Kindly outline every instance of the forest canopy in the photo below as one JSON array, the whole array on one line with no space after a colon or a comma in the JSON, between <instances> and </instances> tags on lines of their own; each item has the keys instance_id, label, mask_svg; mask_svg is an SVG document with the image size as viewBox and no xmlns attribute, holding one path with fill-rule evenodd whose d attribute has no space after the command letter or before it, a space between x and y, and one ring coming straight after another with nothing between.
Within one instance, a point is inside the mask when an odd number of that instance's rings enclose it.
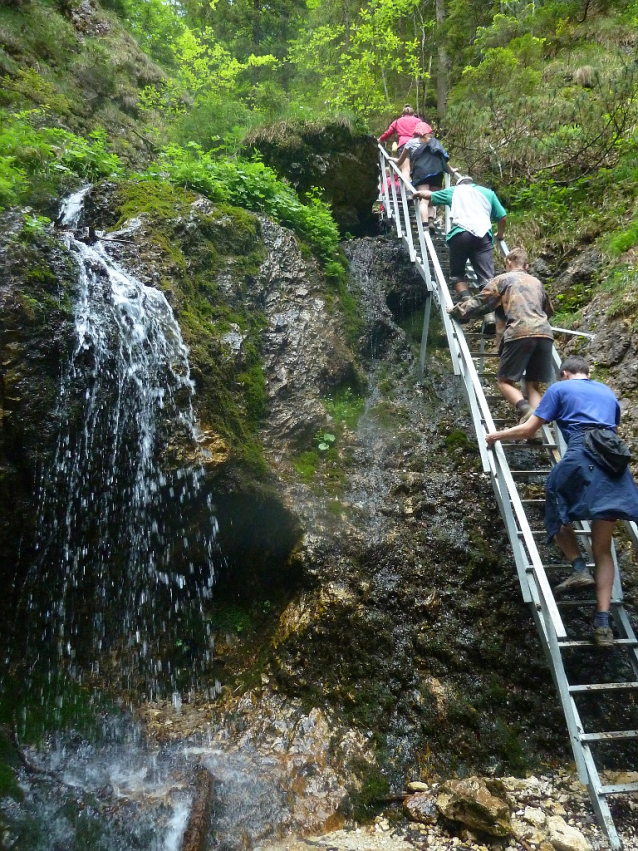
<instances>
[{"instance_id":1,"label":"forest canopy","mask_svg":"<svg viewBox=\"0 0 638 851\"><path fill-rule=\"evenodd\" d=\"M638 173L636 154L638 0L546 0L499 2L457 0L100 0L10 0L0 3L0 72L4 78L0 98L0 207L26 200L35 205L69 176L97 177L166 164L178 150L180 171L189 155L193 164L250 155L242 143L258 127L278 122L319 122L336 118L378 136L408 102L433 125L457 164L500 189L514 208L532 212L532 235L545 238L550 231L562 241L597 238L619 213L625 220L623 233L634 230L633 189ZM614 168L623 179L614 203L597 203L593 198L607 186ZM581 216L576 231L564 232L565 211L574 200ZM315 193L310 206L321 204Z\"/></svg>"}]
</instances>

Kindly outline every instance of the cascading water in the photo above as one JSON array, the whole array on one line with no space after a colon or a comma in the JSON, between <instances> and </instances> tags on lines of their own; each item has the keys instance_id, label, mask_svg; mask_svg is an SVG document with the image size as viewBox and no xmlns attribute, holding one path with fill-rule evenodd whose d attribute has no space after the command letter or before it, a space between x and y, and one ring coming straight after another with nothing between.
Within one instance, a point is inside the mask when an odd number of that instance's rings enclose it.
<instances>
[{"instance_id":1,"label":"cascading water","mask_svg":"<svg viewBox=\"0 0 638 851\"><path fill-rule=\"evenodd\" d=\"M38 550L33 581L28 582L28 618L38 626L30 634L31 645L52 648L52 661L77 679L88 671L100 680L149 698L194 686L198 671L210 658L211 647L200 603L211 594L216 564L221 558L216 542L217 526L210 495L204 492L201 466L181 463L174 445L193 446L192 456L197 456L197 433L192 407L193 385L189 372L188 353L171 308L163 294L127 273L108 253L104 243L86 244L73 236L82 212L87 187L66 200L61 217L65 242L78 267L80 294L75 307L75 345L60 387L59 408L60 432L53 464L43 477L40 499ZM136 227L136 222L109 238L129 239Z\"/></svg>"}]
</instances>

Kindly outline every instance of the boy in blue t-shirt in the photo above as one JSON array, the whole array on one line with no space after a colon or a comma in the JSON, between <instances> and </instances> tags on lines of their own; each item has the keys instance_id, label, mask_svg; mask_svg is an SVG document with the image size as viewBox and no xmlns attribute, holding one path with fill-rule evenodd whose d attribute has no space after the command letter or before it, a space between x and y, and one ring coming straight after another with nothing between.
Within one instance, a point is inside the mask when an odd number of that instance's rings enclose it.
<instances>
[{"instance_id":1,"label":"boy in blue t-shirt","mask_svg":"<svg viewBox=\"0 0 638 851\"><path fill-rule=\"evenodd\" d=\"M568 444L567 452L549 474L546 485L545 523L549 540L554 539L574 569L574 573L554 589L557 593L596 585L597 611L594 620L593 641L600 646L613 646L613 634L609 624L609 614L615 570L611 549L614 526L617 519L638 521L638 490L628 467L618 477L612 477L587 454L584 447L584 439L587 429L596 428L615 430L620 421L620 407L613 391L604 384L590 380L588 361L578 356L571 356L561 363L559 383L550 386L536 410L527 422L506 430L489 433L486 438L489 447L501 439L529 439L545 422L556 421ZM581 554L577 539L570 524L574 520L590 520L595 572L595 580L589 571Z\"/></svg>"}]
</instances>

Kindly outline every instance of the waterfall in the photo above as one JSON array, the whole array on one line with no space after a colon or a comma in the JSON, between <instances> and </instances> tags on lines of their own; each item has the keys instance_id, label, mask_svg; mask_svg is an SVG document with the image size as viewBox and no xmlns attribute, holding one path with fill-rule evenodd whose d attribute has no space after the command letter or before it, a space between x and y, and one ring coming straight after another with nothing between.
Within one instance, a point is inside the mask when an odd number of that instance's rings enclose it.
<instances>
[{"instance_id":1,"label":"waterfall","mask_svg":"<svg viewBox=\"0 0 638 851\"><path fill-rule=\"evenodd\" d=\"M216 540L218 528L211 496L205 492L202 467L180 461L184 445L193 449L185 454L197 457L197 431L192 404L194 386L190 377L188 352L171 308L162 292L139 281L110 256L106 242L85 243L72 235L81 217L86 188L68 198L62 210L63 239L78 269L79 293L75 306L75 342L67 368L61 378L58 412L59 435L52 465L45 472L41 483L36 567L39 579L28 584L30 617L47 601L35 640L54 648L52 656L76 677L89 673L151 697L188 688L211 655L210 641L202 611L202 600L210 596L216 568L222 557ZM130 238L140 223L133 221L114 237Z\"/></svg>"}]
</instances>

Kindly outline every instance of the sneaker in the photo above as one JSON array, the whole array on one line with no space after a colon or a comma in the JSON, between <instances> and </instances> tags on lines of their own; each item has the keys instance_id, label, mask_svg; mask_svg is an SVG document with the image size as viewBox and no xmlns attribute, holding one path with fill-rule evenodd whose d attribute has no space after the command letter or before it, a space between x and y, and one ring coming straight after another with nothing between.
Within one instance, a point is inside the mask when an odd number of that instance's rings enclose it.
<instances>
[{"instance_id":1,"label":"sneaker","mask_svg":"<svg viewBox=\"0 0 638 851\"><path fill-rule=\"evenodd\" d=\"M534 414L536 409L530 406L523 413L519 421L519 424L523 424L527 422Z\"/></svg>"},{"instance_id":2,"label":"sneaker","mask_svg":"<svg viewBox=\"0 0 638 851\"><path fill-rule=\"evenodd\" d=\"M614 642L612 629L609 627L600 626L593 629L593 643L600 647L612 647Z\"/></svg>"},{"instance_id":3,"label":"sneaker","mask_svg":"<svg viewBox=\"0 0 638 851\"><path fill-rule=\"evenodd\" d=\"M434 218L430 218L428 221L428 227L429 231L431 234L435 233L436 227L436 222Z\"/></svg>"},{"instance_id":4,"label":"sneaker","mask_svg":"<svg viewBox=\"0 0 638 851\"><path fill-rule=\"evenodd\" d=\"M595 586L595 580L587 567L584 571L574 572L565 580L555 587L554 593L562 594L567 591L578 590Z\"/></svg>"}]
</instances>

